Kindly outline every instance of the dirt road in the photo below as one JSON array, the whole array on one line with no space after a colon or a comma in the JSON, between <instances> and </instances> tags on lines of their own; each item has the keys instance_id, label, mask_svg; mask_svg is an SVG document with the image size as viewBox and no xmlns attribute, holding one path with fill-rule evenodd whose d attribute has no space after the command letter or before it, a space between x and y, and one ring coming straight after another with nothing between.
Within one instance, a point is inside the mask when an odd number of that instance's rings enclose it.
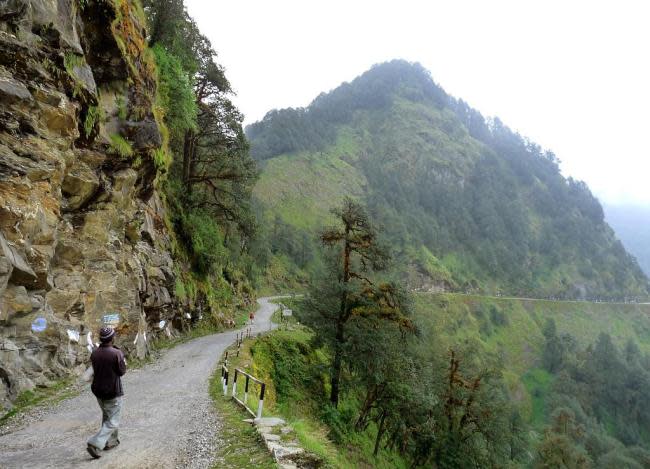
<instances>
[{"instance_id":1,"label":"dirt road","mask_svg":"<svg viewBox=\"0 0 650 469\"><path fill-rule=\"evenodd\" d=\"M86 451L86 441L99 427L101 415L94 396L87 389L78 396L64 401L49 410L38 420L0 437L0 468L171 468L182 467L201 468L210 467L215 450L219 443L218 436L221 423L208 394L209 378L223 352L235 340L236 330L195 339L169 350L157 361L140 369L128 372L123 380L125 392L120 433L121 446L104 452L101 459L92 460ZM277 307L266 298L258 300L259 306L253 327L254 332L269 331L271 315Z\"/></svg>"}]
</instances>

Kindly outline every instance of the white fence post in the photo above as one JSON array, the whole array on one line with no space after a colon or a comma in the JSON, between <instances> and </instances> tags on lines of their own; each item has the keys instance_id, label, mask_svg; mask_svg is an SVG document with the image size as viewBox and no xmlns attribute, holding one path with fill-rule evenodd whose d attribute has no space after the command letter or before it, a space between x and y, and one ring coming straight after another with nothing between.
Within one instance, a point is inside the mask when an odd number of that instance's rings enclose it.
<instances>
[{"instance_id":1,"label":"white fence post","mask_svg":"<svg viewBox=\"0 0 650 469\"><path fill-rule=\"evenodd\" d=\"M237 388L236 389L237 383L238 371L239 370L235 369L233 380L232 389L232 396L236 398L236 394Z\"/></svg>"},{"instance_id":2,"label":"white fence post","mask_svg":"<svg viewBox=\"0 0 650 469\"><path fill-rule=\"evenodd\" d=\"M257 411L257 419L261 419L262 415L265 390L265 383L262 383L261 386L260 396L259 403Z\"/></svg>"},{"instance_id":3,"label":"white fence post","mask_svg":"<svg viewBox=\"0 0 650 469\"><path fill-rule=\"evenodd\" d=\"M232 398L241 405L254 417L259 419L263 416L264 395L265 397L266 384L260 380L241 369L235 368L234 371L232 387ZM248 404L249 392L252 392L250 387L252 382L260 385L260 389L258 405L256 413ZM240 375L244 375L245 379L243 398L241 400L237 395L237 382ZM227 395L228 385L228 371L226 367L225 376L224 395Z\"/></svg>"}]
</instances>

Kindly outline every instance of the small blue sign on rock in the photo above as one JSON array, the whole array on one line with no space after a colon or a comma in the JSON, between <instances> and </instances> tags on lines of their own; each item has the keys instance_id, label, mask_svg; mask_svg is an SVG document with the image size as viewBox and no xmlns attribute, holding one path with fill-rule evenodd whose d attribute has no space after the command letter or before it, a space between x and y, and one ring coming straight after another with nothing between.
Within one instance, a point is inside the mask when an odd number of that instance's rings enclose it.
<instances>
[{"instance_id":1,"label":"small blue sign on rock","mask_svg":"<svg viewBox=\"0 0 650 469\"><path fill-rule=\"evenodd\" d=\"M107 326L116 326L119 324L120 320L120 316L117 312L112 314L108 314L103 316L102 321L103 324Z\"/></svg>"},{"instance_id":2,"label":"small blue sign on rock","mask_svg":"<svg viewBox=\"0 0 650 469\"><path fill-rule=\"evenodd\" d=\"M34 332L39 333L44 331L47 327L47 321L44 317L39 317L34 320L31 326L31 330Z\"/></svg>"}]
</instances>

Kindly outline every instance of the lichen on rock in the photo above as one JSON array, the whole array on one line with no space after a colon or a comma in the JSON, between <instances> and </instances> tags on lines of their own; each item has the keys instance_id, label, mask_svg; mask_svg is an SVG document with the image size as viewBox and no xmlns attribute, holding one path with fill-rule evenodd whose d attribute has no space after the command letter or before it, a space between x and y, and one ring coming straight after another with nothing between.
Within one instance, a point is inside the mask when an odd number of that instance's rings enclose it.
<instances>
[{"instance_id":1,"label":"lichen on rock","mask_svg":"<svg viewBox=\"0 0 650 469\"><path fill-rule=\"evenodd\" d=\"M51 2L42 0L0 1L0 406L6 406L23 390L49 383L82 368L88 357L87 336L108 319L118 328L118 343L129 353L146 354L149 339L162 332L157 326L161 319L172 325L175 314L173 289L175 282L169 235L163 222L165 209L156 190L164 135L154 112L156 89L155 66L146 44L145 20L140 6L133 0L62 0ZM111 150L111 135L116 135L131 148L126 155Z\"/></svg>"}]
</instances>

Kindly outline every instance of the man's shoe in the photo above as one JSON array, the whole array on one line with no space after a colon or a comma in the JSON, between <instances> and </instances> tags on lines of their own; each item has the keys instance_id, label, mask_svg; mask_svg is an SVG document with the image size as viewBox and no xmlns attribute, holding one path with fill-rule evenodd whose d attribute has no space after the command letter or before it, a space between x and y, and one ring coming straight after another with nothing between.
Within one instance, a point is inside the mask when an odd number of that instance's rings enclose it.
<instances>
[{"instance_id":1,"label":"man's shoe","mask_svg":"<svg viewBox=\"0 0 650 469\"><path fill-rule=\"evenodd\" d=\"M104 450L109 450L114 448L120 444L120 440L118 438L114 443L110 444L108 442L104 448Z\"/></svg>"},{"instance_id":2,"label":"man's shoe","mask_svg":"<svg viewBox=\"0 0 650 469\"><path fill-rule=\"evenodd\" d=\"M94 458L92 459L97 459L101 457L100 450L94 446L90 444L87 445L87 450L89 454Z\"/></svg>"}]
</instances>

